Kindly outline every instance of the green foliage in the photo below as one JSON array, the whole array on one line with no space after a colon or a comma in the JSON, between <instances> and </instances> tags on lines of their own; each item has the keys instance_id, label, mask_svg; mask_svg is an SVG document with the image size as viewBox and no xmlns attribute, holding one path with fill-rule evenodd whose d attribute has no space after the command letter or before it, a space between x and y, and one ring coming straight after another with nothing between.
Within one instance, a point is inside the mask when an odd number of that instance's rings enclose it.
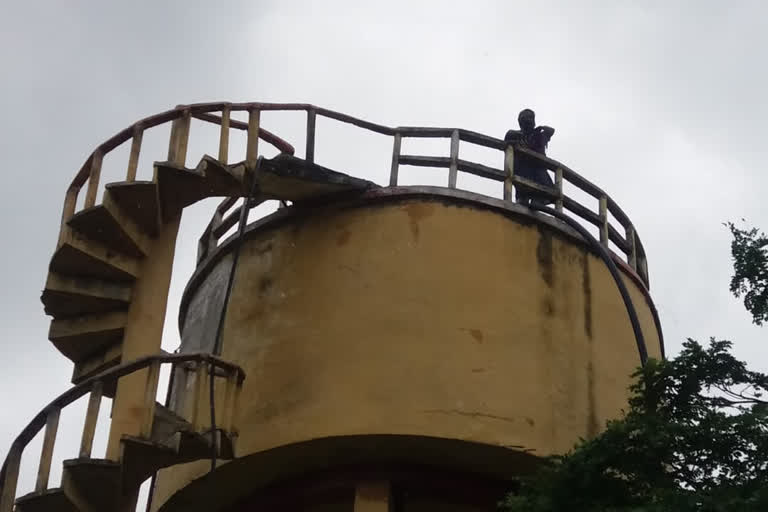
<instances>
[{"instance_id":1,"label":"green foliage","mask_svg":"<svg viewBox=\"0 0 768 512\"><path fill-rule=\"evenodd\" d=\"M677 359L663 361L650 360L647 365L634 373L629 406L622 419L609 422L605 431L593 439L583 441L566 455L551 458L543 464L538 474L523 483L518 494L507 497L500 507L508 512L672 512L736 512L768 510L768 403L762 398L768 391L768 376L750 370L730 354L731 342L711 340L707 349L689 339Z\"/></svg>"},{"instance_id":2,"label":"green foliage","mask_svg":"<svg viewBox=\"0 0 768 512\"><path fill-rule=\"evenodd\" d=\"M732 233L731 251L734 264L734 272L730 284L730 291L738 298L743 297L745 307L753 316L753 323L760 325L768 319L768 255L765 251L765 247L768 246L768 236L754 228L745 230L738 228L731 222L725 224Z\"/></svg>"}]
</instances>

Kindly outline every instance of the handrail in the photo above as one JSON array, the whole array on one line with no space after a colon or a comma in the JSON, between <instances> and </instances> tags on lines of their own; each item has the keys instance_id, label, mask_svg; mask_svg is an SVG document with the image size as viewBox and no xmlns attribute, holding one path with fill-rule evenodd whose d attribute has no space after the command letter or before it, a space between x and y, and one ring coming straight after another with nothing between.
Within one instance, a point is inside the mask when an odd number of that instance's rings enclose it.
<instances>
[{"instance_id":1,"label":"handrail","mask_svg":"<svg viewBox=\"0 0 768 512\"><path fill-rule=\"evenodd\" d=\"M151 422L154 412L155 395L151 391L156 390L160 364L171 363L174 368L182 363L196 362L202 369L206 365L210 366L213 375L216 368L223 370L228 378L228 387L239 388L245 378L245 374L241 367L208 353L163 354L144 357L110 368L79 383L57 397L39 412L20 433L13 442L0 471L0 512L12 511L14 502L20 461L22 453L30 441L46 426L46 433L36 489L41 492L47 488L48 476L59 414L62 409L88 393L92 393L88 408L81 447L81 455L90 456L90 452L98 409L102 391L106 386L114 383L120 378L146 368L150 369L148 377L145 409L149 410L149 423L144 422L148 428L142 428L147 436L151 430ZM11 480L7 480L9 464L13 466L10 471ZM51 418L56 419L52 429ZM231 425L231 409L228 416ZM227 408L232 409L232 404Z\"/></svg>"},{"instance_id":2,"label":"handrail","mask_svg":"<svg viewBox=\"0 0 768 512\"><path fill-rule=\"evenodd\" d=\"M626 255L627 264L637 272L645 285L649 286L645 250L636 231L629 218L612 198L601 188L560 162L524 147L510 144L501 139L461 128L423 127L409 126L391 127L374 123L310 104L296 103L283 104L269 103L233 103L227 104L230 110L307 111L307 139L305 157L308 162L314 162L316 116L322 116L394 138L390 186L397 186L400 165L449 168L448 187L456 188L456 172L461 171L504 183L506 200L512 201L512 187L518 187L547 196L555 202L555 210L560 211L566 210L599 228L601 242L606 246L611 242ZM216 248L220 238L231 228L239 217L240 207L226 215L236 202L225 200L216 210L199 243L198 263ZM401 138L451 138L451 156L428 156L401 154ZM514 154L521 154L536 161L543 167L555 174L555 187L549 188L514 174ZM459 158L459 141L499 150L505 153L504 168L497 168ZM600 207L596 212L563 193L563 182L570 184L598 200ZM188 104L193 116L197 116L198 109L205 110L220 108L225 104ZM622 229L618 229L609 221L609 212Z\"/></svg>"},{"instance_id":3,"label":"handrail","mask_svg":"<svg viewBox=\"0 0 768 512\"><path fill-rule=\"evenodd\" d=\"M612 198L599 187L562 163L524 147L509 144L501 139L461 128L403 126L393 127L378 124L308 103L210 102L183 105L145 118L119 132L96 148L75 177L67 192L62 220L62 237L66 223L74 214L78 191L85 183L89 183L85 206L94 206L102 161L105 155L129 139L133 139L127 177L128 181L134 180L143 131L170 121L174 122L169 149L169 158L184 165L190 119L195 119L221 126L219 159L227 163L229 129L248 131L246 160L253 160L258 156L257 142L259 138L273 145L283 153L294 154L295 150L289 143L260 127L260 111L303 111L307 113L307 131L305 159L314 163L316 122L317 115L393 138L393 148L390 186L397 186L399 166L404 165L448 168L448 186L455 189L457 172L461 171L504 183L504 199L513 202L512 189L516 187L547 196L554 201L556 211L566 210L599 228L601 243L607 246L612 241L626 256L626 261L639 275L645 286L649 285L645 250L636 231L629 218ZM402 138L449 138L451 142L451 155L447 157L400 154ZM516 175L514 169L516 154L530 158L555 175L555 187L546 187ZM502 151L504 155L504 168L497 168L459 158L459 141ZM227 208L218 208L200 243L199 255L201 259L212 250L226 229L220 230L239 214L224 218ZM565 194L562 189L565 182L595 198L599 203L598 212L582 205ZM230 119L231 112L248 112L248 122ZM610 214L623 229L611 225Z\"/></svg>"}]
</instances>

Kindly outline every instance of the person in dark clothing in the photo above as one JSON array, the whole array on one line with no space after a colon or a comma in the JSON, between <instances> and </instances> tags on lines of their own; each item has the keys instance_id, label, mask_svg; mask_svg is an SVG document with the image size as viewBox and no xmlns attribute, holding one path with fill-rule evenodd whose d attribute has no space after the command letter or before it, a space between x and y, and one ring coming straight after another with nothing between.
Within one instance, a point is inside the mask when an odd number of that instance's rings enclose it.
<instances>
[{"instance_id":1,"label":"person in dark clothing","mask_svg":"<svg viewBox=\"0 0 768 512\"><path fill-rule=\"evenodd\" d=\"M504 139L507 143L526 148L544 155L549 141L555 132L553 127L535 125L535 113L529 109L524 109L519 113L518 122L521 130L509 130L506 134ZM554 184L545 166L527 155L516 154L514 164L514 174L547 187L554 188ZM552 202L550 198L537 193L524 190L516 186L516 201L526 206L533 203L543 206Z\"/></svg>"}]
</instances>

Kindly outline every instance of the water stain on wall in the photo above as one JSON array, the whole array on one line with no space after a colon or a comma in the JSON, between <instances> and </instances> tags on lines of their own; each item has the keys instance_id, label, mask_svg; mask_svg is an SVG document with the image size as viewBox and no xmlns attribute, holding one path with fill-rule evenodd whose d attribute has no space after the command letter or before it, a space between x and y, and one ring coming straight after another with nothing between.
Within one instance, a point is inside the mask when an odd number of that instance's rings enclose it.
<instances>
[{"instance_id":1,"label":"water stain on wall","mask_svg":"<svg viewBox=\"0 0 768 512\"><path fill-rule=\"evenodd\" d=\"M418 241L420 229L419 223L426 218L430 217L434 212L434 204L426 203L418 202L420 203L410 203L402 206L409 218L410 229L414 242Z\"/></svg>"},{"instance_id":2,"label":"water stain on wall","mask_svg":"<svg viewBox=\"0 0 768 512\"><path fill-rule=\"evenodd\" d=\"M552 233L548 230L539 228L540 235L537 245L536 255L540 274L547 286L551 288L554 282L553 244Z\"/></svg>"},{"instance_id":3,"label":"water stain on wall","mask_svg":"<svg viewBox=\"0 0 768 512\"><path fill-rule=\"evenodd\" d=\"M588 255L586 251L584 251L582 261L582 285L584 305L584 327L587 337L591 340L593 335L592 320L592 300L591 279L588 262Z\"/></svg>"}]
</instances>

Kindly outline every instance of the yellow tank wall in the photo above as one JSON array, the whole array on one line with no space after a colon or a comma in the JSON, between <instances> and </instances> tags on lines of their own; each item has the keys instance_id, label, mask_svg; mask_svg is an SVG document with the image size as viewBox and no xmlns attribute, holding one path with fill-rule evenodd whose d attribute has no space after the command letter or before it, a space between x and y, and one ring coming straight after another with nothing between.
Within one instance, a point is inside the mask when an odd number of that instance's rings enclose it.
<instances>
[{"instance_id":1,"label":"yellow tank wall","mask_svg":"<svg viewBox=\"0 0 768 512\"><path fill-rule=\"evenodd\" d=\"M324 211L252 233L243 247L224 332L223 357L244 367L246 375L239 416L238 456L308 439L349 434L412 434L469 440L501 446L520 446L542 456L567 450L581 437L591 437L625 406L630 373L640 362L631 326L619 292L603 262L572 237L536 221L514 219L486 209L453 205L439 200L417 199L400 202ZM647 299L634 280L624 276L638 312L650 357L660 357L659 340ZM165 470L157 490L159 501L207 470L206 462Z\"/></svg>"}]
</instances>

